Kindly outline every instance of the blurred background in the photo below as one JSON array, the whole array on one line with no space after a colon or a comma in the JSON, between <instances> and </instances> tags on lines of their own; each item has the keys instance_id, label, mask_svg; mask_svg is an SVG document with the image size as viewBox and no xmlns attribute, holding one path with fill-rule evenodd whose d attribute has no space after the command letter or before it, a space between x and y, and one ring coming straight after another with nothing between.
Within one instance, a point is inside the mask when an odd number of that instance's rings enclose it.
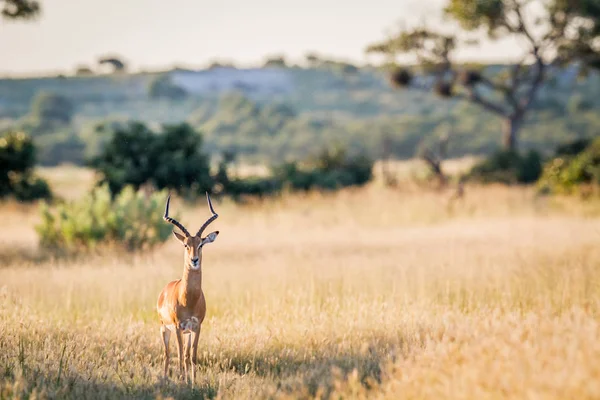
<instances>
[{"instance_id":1,"label":"blurred background","mask_svg":"<svg viewBox=\"0 0 600 400\"><path fill-rule=\"evenodd\" d=\"M597 5L592 1L576 5L550 1L472 1L394 2L380 0L368 6L354 1L342 7L332 1L297 4L261 2L245 5L226 2L211 6L186 0L169 7L158 1L133 1L116 6L57 0L43 4L20 0L5 0L0 50L5 57L0 68L0 131L23 133L36 149L29 162L42 167L73 165L96 169L115 191L127 184L152 186L190 192L260 195L279 191L285 184L304 189L314 186L330 188L368 182L372 164L379 162L388 184L393 181L393 161L421 158L440 179L443 173L443 158L479 159L497 155L486 168L500 169L482 179L535 182L560 145L575 143L582 147L599 132L598 100ZM144 134L170 143L159 144L161 161ZM144 170L139 164L145 156L157 171ZM3 165L3 169L17 173L21 167ZM14 191L6 179L1 193ZM254 178L247 181L235 180L249 173ZM498 155L499 149L515 152ZM137 165L126 172L124 165Z\"/></svg>"}]
</instances>

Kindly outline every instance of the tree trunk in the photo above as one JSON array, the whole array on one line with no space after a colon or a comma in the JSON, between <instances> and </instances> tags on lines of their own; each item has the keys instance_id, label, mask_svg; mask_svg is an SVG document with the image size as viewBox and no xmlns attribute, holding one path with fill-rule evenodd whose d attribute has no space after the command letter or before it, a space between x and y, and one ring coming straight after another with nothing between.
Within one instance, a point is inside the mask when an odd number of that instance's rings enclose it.
<instances>
[{"instance_id":1,"label":"tree trunk","mask_svg":"<svg viewBox=\"0 0 600 400\"><path fill-rule=\"evenodd\" d=\"M517 151L518 143L518 135L521 125L521 118L513 116L505 119L502 124L503 141L504 149L506 150Z\"/></svg>"}]
</instances>

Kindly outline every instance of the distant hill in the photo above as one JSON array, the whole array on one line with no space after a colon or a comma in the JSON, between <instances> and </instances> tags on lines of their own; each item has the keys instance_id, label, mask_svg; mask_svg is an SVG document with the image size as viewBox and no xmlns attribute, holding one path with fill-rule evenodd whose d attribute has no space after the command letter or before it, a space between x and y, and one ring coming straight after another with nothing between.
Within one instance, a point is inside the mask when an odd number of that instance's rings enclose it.
<instances>
[{"instance_id":1,"label":"distant hill","mask_svg":"<svg viewBox=\"0 0 600 400\"><path fill-rule=\"evenodd\" d=\"M61 76L25 79L0 79L0 128L21 127L34 133L37 141L52 151L41 157L46 164L67 161L81 162L84 155L88 156L98 151L106 137L94 132L94 126L103 120L113 121L140 120L152 124L172 123L188 121L204 133L210 151L234 150L248 159L274 161L304 156L333 141L343 141L356 149L363 149L379 157L383 136L391 137L393 152L399 158L411 157L419 145L432 140L444 130L452 133L451 155L491 152L499 143L499 121L479 108L460 102L443 100L426 93L393 90L389 85L385 73L374 68L358 68L341 63L329 63L314 68L274 67L243 69L220 67L197 71L176 69L164 72L65 77ZM524 146L549 151L556 143L572 138L599 134L600 80L597 75L577 81L576 70L568 69L557 74L557 78L544 87L536 104L538 112L532 113L523 136ZM44 92L67 98L73 106L73 118L68 126L40 126L31 121L31 108L37 95ZM157 80L165 78L177 88L176 96L150 96L150 88ZM502 73L504 66L493 65L486 67L490 73ZM69 151L53 148L68 145Z\"/></svg>"}]
</instances>

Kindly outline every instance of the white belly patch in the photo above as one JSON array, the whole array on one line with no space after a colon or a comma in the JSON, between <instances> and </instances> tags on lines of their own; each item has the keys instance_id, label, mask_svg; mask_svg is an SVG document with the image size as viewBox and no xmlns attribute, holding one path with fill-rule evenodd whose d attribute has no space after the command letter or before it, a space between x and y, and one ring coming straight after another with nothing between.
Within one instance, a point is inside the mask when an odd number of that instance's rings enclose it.
<instances>
[{"instance_id":1,"label":"white belly patch","mask_svg":"<svg viewBox=\"0 0 600 400\"><path fill-rule=\"evenodd\" d=\"M197 317L192 317L188 319L180 322L179 326L183 333L190 333L194 331L197 331L199 327L199 321Z\"/></svg>"}]
</instances>

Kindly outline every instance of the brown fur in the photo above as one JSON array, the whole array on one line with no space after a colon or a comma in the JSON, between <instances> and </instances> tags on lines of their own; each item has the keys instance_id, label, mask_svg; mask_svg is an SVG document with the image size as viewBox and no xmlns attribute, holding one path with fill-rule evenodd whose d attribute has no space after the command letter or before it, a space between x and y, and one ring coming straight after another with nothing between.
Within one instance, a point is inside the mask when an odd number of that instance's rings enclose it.
<instances>
[{"instance_id":1,"label":"brown fur","mask_svg":"<svg viewBox=\"0 0 600 400\"><path fill-rule=\"evenodd\" d=\"M178 348L180 374L187 378L190 367L192 372L192 382L195 378L195 368L197 361L197 349L201 326L206 314L206 303L202 287L202 249L204 245L215 240L220 231L215 231L203 238L196 236L185 236L173 231L174 236L185 246L184 257L184 268L182 278L168 283L161 292L157 301L157 310L161 324L160 330L165 350L164 377L168 376L169 354L169 341L171 332L175 332ZM183 335L188 334L185 352L185 361L184 363Z\"/></svg>"}]
</instances>

